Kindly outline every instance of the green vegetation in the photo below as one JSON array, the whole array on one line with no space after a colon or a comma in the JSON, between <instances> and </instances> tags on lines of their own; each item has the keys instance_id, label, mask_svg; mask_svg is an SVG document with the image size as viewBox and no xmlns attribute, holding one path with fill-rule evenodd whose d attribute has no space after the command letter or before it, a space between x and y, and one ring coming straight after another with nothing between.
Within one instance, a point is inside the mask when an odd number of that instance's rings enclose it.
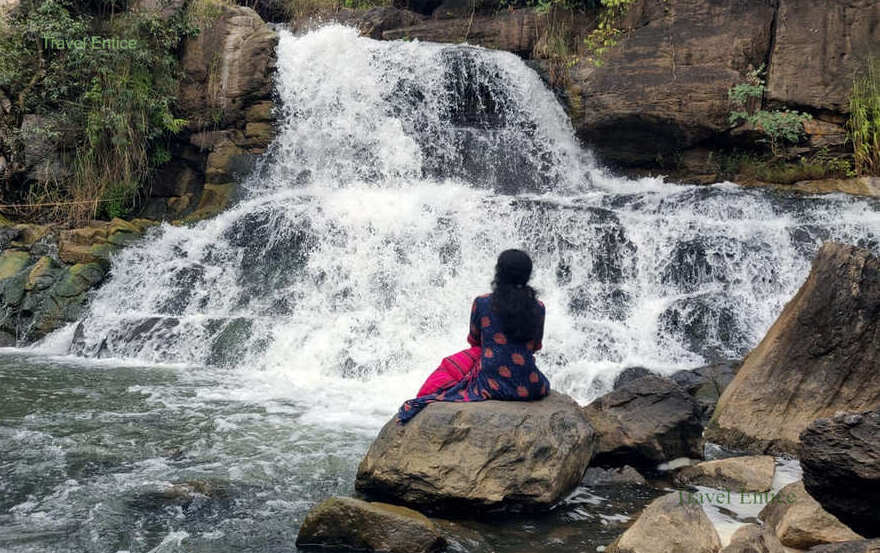
<instances>
[{"instance_id":1,"label":"green vegetation","mask_svg":"<svg viewBox=\"0 0 880 553\"><path fill-rule=\"evenodd\" d=\"M765 141L775 156L779 156L786 145L798 143L804 136L803 122L813 119L811 115L787 109L768 111L761 108L765 87L765 82L763 78L764 68L763 63L760 67L748 73L747 82L736 85L730 89L728 93L730 102L737 108L729 113L729 121L730 125L737 125L744 122L749 124L766 136Z\"/></svg>"},{"instance_id":2,"label":"green vegetation","mask_svg":"<svg viewBox=\"0 0 880 553\"><path fill-rule=\"evenodd\" d=\"M865 70L855 79L850 99L850 118L847 124L848 136L853 145L855 168L856 173L864 175L880 175L880 58L870 58L866 64Z\"/></svg>"},{"instance_id":3,"label":"green vegetation","mask_svg":"<svg viewBox=\"0 0 880 553\"><path fill-rule=\"evenodd\" d=\"M853 175L852 163L847 159L835 156L824 149L811 156L801 156L795 160L782 159L775 156L760 156L753 153L734 153L717 158L718 172L722 178L783 184L791 184L801 181L828 178L843 178Z\"/></svg>"},{"instance_id":4,"label":"green vegetation","mask_svg":"<svg viewBox=\"0 0 880 553\"><path fill-rule=\"evenodd\" d=\"M585 39L585 44L590 55L590 59L595 65L600 66L604 63L602 57L609 49L617 45L619 35L623 32L619 26L621 20L635 0L601 0L601 5L597 22L597 26Z\"/></svg>"},{"instance_id":5,"label":"green vegetation","mask_svg":"<svg viewBox=\"0 0 880 553\"><path fill-rule=\"evenodd\" d=\"M185 14L178 14L165 21L157 17L123 11L126 6L108 1L78 2L71 0L27 0L0 29L0 86L14 101L14 116L20 123L28 113L39 117L40 123L34 130L6 138L12 148L21 153L25 142L33 140L35 131L62 148L65 164L72 169L72 176L61 180L47 174L19 195L21 203L59 205L23 210L27 217L69 224L80 224L94 217L112 217L126 214L132 207L151 170L168 159L168 137L180 131L187 122L174 116L173 110L180 71L176 52L182 40L198 33Z\"/></svg>"}]
</instances>

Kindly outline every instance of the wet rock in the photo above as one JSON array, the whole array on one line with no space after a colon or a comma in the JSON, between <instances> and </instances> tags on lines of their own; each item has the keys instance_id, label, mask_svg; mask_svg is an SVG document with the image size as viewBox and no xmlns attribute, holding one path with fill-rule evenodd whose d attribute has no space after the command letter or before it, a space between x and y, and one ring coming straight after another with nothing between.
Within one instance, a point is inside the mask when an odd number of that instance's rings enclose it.
<instances>
[{"instance_id":1,"label":"wet rock","mask_svg":"<svg viewBox=\"0 0 880 553\"><path fill-rule=\"evenodd\" d=\"M582 484L588 486L596 486L620 484L627 484L646 485L647 481L637 470L632 467L626 465L619 468L611 468L591 467L587 469Z\"/></svg>"},{"instance_id":2,"label":"wet rock","mask_svg":"<svg viewBox=\"0 0 880 553\"><path fill-rule=\"evenodd\" d=\"M800 436L801 442L800 457L805 488L825 509L863 536L873 538L880 537L880 457L880 410L861 413L843 413L814 421Z\"/></svg>"},{"instance_id":3,"label":"wet rock","mask_svg":"<svg viewBox=\"0 0 880 553\"><path fill-rule=\"evenodd\" d=\"M816 545L861 539L861 537L843 524L835 517L826 511L806 492L802 480L783 487L778 496L778 500L770 502L758 515L768 528L772 529L783 545L797 549L808 549Z\"/></svg>"},{"instance_id":4,"label":"wet rock","mask_svg":"<svg viewBox=\"0 0 880 553\"><path fill-rule=\"evenodd\" d=\"M607 553L716 553L722 549L720 539L710 520L700 505L682 502L676 492L656 499L645 509L632 526L607 548Z\"/></svg>"},{"instance_id":5,"label":"wet rock","mask_svg":"<svg viewBox=\"0 0 880 553\"><path fill-rule=\"evenodd\" d=\"M343 9L333 17L338 22L356 27L362 35L375 39L381 39L384 32L388 30L406 28L418 25L425 19L421 14L405 9L401 9L394 7L377 7L367 10L357 10Z\"/></svg>"},{"instance_id":6,"label":"wet rock","mask_svg":"<svg viewBox=\"0 0 880 553\"><path fill-rule=\"evenodd\" d=\"M775 459L771 456L744 456L704 462L682 468L675 476L676 483L680 485L698 485L735 491L760 492L771 490L775 469Z\"/></svg>"},{"instance_id":7,"label":"wet rock","mask_svg":"<svg viewBox=\"0 0 880 553\"><path fill-rule=\"evenodd\" d=\"M374 442L357 470L356 490L380 498L389 498L430 511L472 512L476 510L503 508L534 510L549 508L574 488L580 481L593 453L596 435L575 401L562 394L553 391L546 399L530 402L489 401L474 403L433 403L405 426L389 420Z\"/></svg>"},{"instance_id":8,"label":"wet rock","mask_svg":"<svg viewBox=\"0 0 880 553\"><path fill-rule=\"evenodd\" d=\"M826 243L818 253L809 276L796 295L788 304L762 341L748 356L734 379L722 394L706 432L706 439L728 447L757 453L772 452L797 453L800 433L814 420L838 411L860 411L877 407L880 403L880 339L880 260L868 250L834 243Z\"/></svg>"},{"instance_id":9,"label":"wet rock","mask_svg":"<svg viewBox=\"0 0 880 553\"><path fill-rule=\"evenodd\" d=\"M646 376L659 376L655 373L644 367L636 366L631 367L627 367L615 377L612 389L615 390L632 381Z\"/></svg>"},{"instance_id":10,"label":"wet rock","mask_svg":"<svg viewBox=\"0 0 880 553\"><path fill-rule=\"evenodd\" d=\"M735 531L731 538L729 545L722 550L722 553L786 553L786 550L779 540L771 530L759 526L755 524L746 524Z\"/></svg>"},{"instance_id":11,"label":"wet rock","mask_svg":"<svg viewBox=\"0 0 880 553\"><path fill-rule=\"evenodd\" d=\"M678 384L697 400L703 409L704 419L708 419L711 415L720 396L735 376L742 364L742 360L729 360L694 369L678 371L669 377Z\"/></svg>"},{"instance_id":12,"label":"wet rock","mask_svg":"<svg viewBox=\"0 0 880 553\"><path fill-rule=\"evenodd\" d=\"M379 551L393 553L417 553L435 551L443 547L445 542L435 526L428 518L416 511L403 507L381 503L371 503L357 499L341 497L331 497L312 509L305 518L296 541L297 547L326 547L362 551Z\"/></svg>"},{"instance_id":13,"label":"wet rock","mask_svg":"<svg viewBox=\"0 0 880 553\"><path fill-rule=\"evenodd\" d=\"M821 545L810 548L808 553L880 553L880 539L872 539L870 540L860 540Z\"/></svg>"},{"instance_id":14,"label":"wet rock","mask_svg":"<svg viewBox=\"0 0 880 553\"><path fill-rule=\"evenodd\" d=\"M632 381L596 400L584 408L585 415L597 432L599 439L593 465L615 465L654 466L664 461L681 457L700 458L702 426L700 422L701 409L695 400L670 379L654 376L646 376Z\"/></svg>"}]
</instances>

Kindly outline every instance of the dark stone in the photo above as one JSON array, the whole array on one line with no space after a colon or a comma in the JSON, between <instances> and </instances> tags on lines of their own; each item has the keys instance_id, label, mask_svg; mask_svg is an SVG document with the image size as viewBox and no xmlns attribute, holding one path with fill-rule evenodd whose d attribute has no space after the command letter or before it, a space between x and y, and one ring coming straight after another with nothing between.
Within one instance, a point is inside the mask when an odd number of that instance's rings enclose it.
<instances>
[{"instance_id":1,"label":"dark stone","mask_svg":"<svg viewBox=\"0 0 880 553\"><path fill-rule=\"evenodd\" d=\"M858 540L819 545L809 549L807 553L880 553L880 539L871 539L869 540Z\"/></svg>"},{"instance_id":2,"label":"dark stone","mask_svg":"<svg viewBox=\"0 0 880 553\"><path fill-rule=\"evenodd\" d=\"M638 366L634 366L632 367L627 367L616 376L612 388L614 391L620 388L624 385L634 380L647 376L659 376L655 373L644 367Z\"/></svg>"},{"instance_id":3,"label":"dark stone","mask_svg":"<svg viewBox=\"0 0 880 553\"><path fill-rule=\"evenodd\" d=\"M624 384L619 388L599 398L584 408L584 412L599 436L599 444L591 464L605 466L617 466L628 464L638 467L654 468L657 464L680 457L699 458L702 452L702 439L701 408L694 398L670 379L656 376L646 376Z\"/></svg>"},{"instance_id":4,"label":"dark stone","mask_svg":"<svg viewBox=\"0 0 880 553\"><path fill-rule=\"evenodd\" d=\"M839 414L833 417L816 420L801 433L800 461L803 468L803 478L806 490L829 512L862 536L870 538L880 537L880 409L868 412Z\"/></svg>"},{"instance_id":5,"label":"dark stone","mask_svg":"<svg viewBox=\"0 0 880 553\"><path fill-rule=\"evenodd\" d=\"M592 467L588 468L583 479L582 484L586 486L599 486L624 484L647 485L645 478L633 467L626 465L619 468L612 468Z\"/></svg>"},{"instance_id":6,"label":"dark stone","mask_svg":"<svg viewBox=\"0 0 880 553\"><path fill-rule=\"evenodd\" d=\"M730 360L694 369L678 371L669 377L682 387L700 403L704 414L704 419L708 419L711 415L720 396L735 376L742 364L742 360Z\"/></svg>"}]
</instances>

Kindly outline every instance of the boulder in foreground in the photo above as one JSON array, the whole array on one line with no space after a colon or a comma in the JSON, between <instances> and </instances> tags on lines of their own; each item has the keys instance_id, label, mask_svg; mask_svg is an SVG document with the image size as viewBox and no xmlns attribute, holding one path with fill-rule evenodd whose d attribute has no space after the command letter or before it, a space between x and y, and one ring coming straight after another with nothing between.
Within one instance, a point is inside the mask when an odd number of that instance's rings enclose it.
<instances>
[{"instance_id":1,"label":"boulder in foreground","mask_svg":"<svg viewBox=\"0 0 880 553\"><path fill-rule=\"evenodd\" d=\"M594 459L594 464L615 466L629 464L639 467L652 467L665 461L681 457L699 458L702 454L701 436L703 428L700 421L701 409L696 400L670 379L656 376L645 376L625 383L615 390L597 399L583 409L599 436L598 446Z\"/></svg>"},{"instance_id":2,"label":"boulder in foreground","mask_svg":"<svg viewBox=\"0 0 880 553\"><path fill-rule=\"evenodd\" d=\"M771 456L744 456L704 462L683 468L675 475L675 482L680 485L699 485L722 489L728 489L732 491L763 492L771 489L775 470L775 459Z\"/></svg>"},{"instance_id":3,"label":"boulder in foreground","mask_svg":"<svg viewBox=\"0 0 880 553\"><path fill-rule=\"evenodd\" d=\"M799 434L815 419L830 416L839 411L866 411L880 406L880 303L880 259L868 250L835 243L825 243L815 258L810 275L760 343L748 356L734 379L721 396L705 435L706 439L728 447L758 453L781 453L798 454Z\"/></svg>"},{"instance_id":4,"label":"boulder in foreground","mask_svg":"<svg viewBox=\"0 0 880 553\"><path fill-rule=\"evenodd\" d=\"M530 510L549 508L574 488L581 480L592 456L595 440L594 431L576 403L565 395L553 391L548 397L534 402L489 401L470 403L439 402L430 405L404 426L389 420L371 446L358 469L356 487L357 491L379 498L388 498L432 512L466 509L508 508Z\"/></svg>"},{"instance_id":5,"label":"boulder in foreground","mask_svg":"<svg viewBox=\"0 0 880 553\"><path fill-rule=\"evenodd\" d=\"M788 485L781 489L777 500L770 503L758 514L766 526L772 529L783 545L802 550L821 544L858 540L862 538L821 507L806 491L801 480Z\"/></svg>"},{"instance_id":6,"label":"boulder in foreground","mask_svg":"<svg viewBox=\"0 0 880 553\"><path fill-rule=\"evenodd\" d=\"M841 413L831 418L817 419L801 435L801 461L805 488L825 509L863 536L873 538L880 537L880 410L861 413Z\"/></svg>"},{"instance_id":7,"label":"boulder in foreground","mask_svg":"<svg viewBox=\"0 0 880 553\"><path fill-rule=\"evenodd\" d=\"M305 518L296 541L297 547L316 547L397 553L425 553L438 550L446 544L432 521L423 515L408 508L380 503L372 503L353 498L331 497L312 509Z\"/></svg>"},{"instance_id":8,"label":"boulder in foreground","mask_svg":"<svg viewBox=\"0 0 880 553\"><path fill-rule=\"evenodd\" d=\"M632 526L607 548L607 553L715 553L721 550L720 539L710 520L700 505L681 501L678 493L673 493L656 499L647 506Z\"/></svg>"},{"instance_id":9,"label":"boulder in foreground","mask_svg":"<svg viewBox=\"0 0 880 553\"><path fill-rule=\"evenodd\" d=\"M770 529L760 527L754 524L746 524L735 531L731 538L729 545L722 550L722 553L786 553L784 546Z\"/></svg>"},{"instance_id":10,"label":"boulder in foreground","mask_svg":"<svg viewBox=\"0 0 880 553\"><path fill-rule=\"evenodd\" d=\"M880 553L880 539L872 539L870 540L859 540L846 542L842 542L817 546L810 549L808 553Z\"/></svg>"}]
</instances>

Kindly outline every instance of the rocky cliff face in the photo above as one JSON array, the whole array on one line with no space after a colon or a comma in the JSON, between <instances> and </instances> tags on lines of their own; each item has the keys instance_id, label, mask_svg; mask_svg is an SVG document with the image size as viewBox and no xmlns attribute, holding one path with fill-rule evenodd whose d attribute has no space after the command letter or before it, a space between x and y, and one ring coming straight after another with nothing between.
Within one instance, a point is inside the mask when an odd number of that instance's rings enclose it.
<instances>
[{"instance_id":1,"label":"rocky cliff face","mask_svg":"<svg viewBox=\"0 0 880 553\"><path fill-rule=\"evenodd\" d=\"M369 34L375 38L465 42L509 51L530 59L557 89L568 110L578 136L608 164L621 168L680 168L701 182L717 181L719 168L713 155L735 148L755 148L756 132L747 128L732 129L727 120L731 109L727 91L734 85L746 81L747 73L764 65L767 69L765 106L795 108L815 117L805 125L806 138L793 153L808 154L824 149L843 151L846 134L842 125L849 113L848 97L853 75L880 46L880 1L870 0L636 0L619 25L625 30L616 46L608 50L600 67L585 56L569 56L561 70L550 45L563 43L563 51L576 52L595 25L596 13L538 13L528 9L491 11L484 2L466 3L468 10L454 9L456 2L410 2L405 5L422 13L390 20L393 9L372 13L369 29L384 29ZM359 25L359 16L347 15L345 20Z\"/></svg>"}]
</instances>

